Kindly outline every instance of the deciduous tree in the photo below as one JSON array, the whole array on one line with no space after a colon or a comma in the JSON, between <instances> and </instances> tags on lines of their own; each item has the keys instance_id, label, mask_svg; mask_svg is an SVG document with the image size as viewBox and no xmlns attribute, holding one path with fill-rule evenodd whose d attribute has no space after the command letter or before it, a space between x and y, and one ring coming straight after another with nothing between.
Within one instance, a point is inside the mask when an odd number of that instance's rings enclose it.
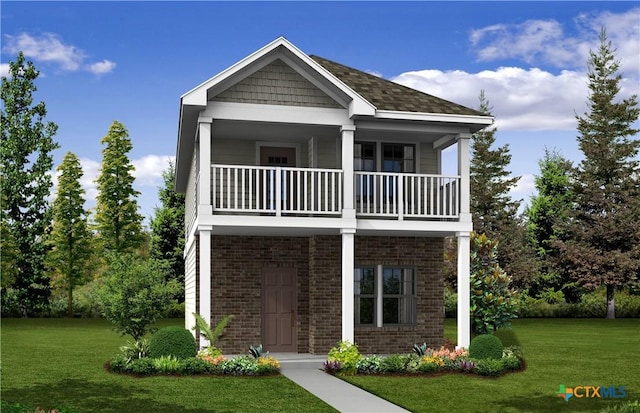
<instances>
[{"instance_id":1,"label":"deciduous tree","mask_svg":"<svg viewBox=\"0 0 640 413\"><path fill-rule=\"evenodd\" d=\"M615 318L614 288L637 284L640 271L640 165L638 157L640 142L637 137L639 130L633 127L639 116L637 94L625 99L619 98L621 77L614 49L603 27L600 34L600 44L595 51L590 51L588 66L589 91L587 112L577 116L579 134L577 139L584 158L577 168L574 188L575 196L575 207L565 229L568 233L567 240L558 242L564 267L587 288L606 286L607 318Z\"/></svg>"},{"instance_id":2,"label":"deciduous tree","mask_svg":"<svg viewBox=\"0 0 640 413\"><path fill-rule=\"evenodd\" d=\"M14 251L13 256L3 256L2 259L10 259L15 272L11 287L19 303L22 316L32 315L44 310L50 294L49 280L45 269L44 262L47 251L43 238L51 219L49 197L52 185L51 172L53 165L52 152L59 147L53 138L57 130L57 124L44 120L47 113L44 101L34 104L33 93L37 90L35 82L39 74L32 62L26 60L21 51L15 61L9 63L9 77L2 77L1 89L2 107L0 120L1 128L0 151L0 175L2 175L1 196L2 204L0 208L3 231L8 236L2 238L3 251ZM2 289L3 296L7 289Z\"/></svg>"},{"instance_id":3,"label":"deciduous tree","mask_svg":"<svg viewBox=\"0 0 640 413\"><path fill-rule=\"evenodd\" d=\"M52 230L47 241L51 247L47 259L48 263L59 277L60 282L67 292L67 315L72 318L73 292L74 288L86 281L90 271L88 267L92 253L92 236L87 223L87 213L84 208L85 200L83 196L84 192L80 183L83 174L79 160L75 154L68 151L58 169L59 175L57 193L53 203L53 215Z\"/></svg>"}]
</instances>

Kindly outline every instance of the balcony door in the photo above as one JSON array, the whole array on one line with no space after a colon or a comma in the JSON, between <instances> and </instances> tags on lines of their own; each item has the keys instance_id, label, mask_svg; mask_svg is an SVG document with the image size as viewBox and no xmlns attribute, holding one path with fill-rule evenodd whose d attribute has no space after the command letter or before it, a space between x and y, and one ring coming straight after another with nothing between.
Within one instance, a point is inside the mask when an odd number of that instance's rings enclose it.
<instances>
[{"instance_id":1,"label":"balcony door","mask_svg":"<svg viewBox=\"0 0 640 413\"><path fill-rule=\"evenodd\" d=\"M260 165L274 167L296 167L296 149L293 147L260 146ZM266 204L263 208L269 210L275 210L277 201L276 190L276 181L277 177L272 169L266 172L267 191ZM280 198L281 202L280 208L285 210L294 208L294 205L289 205L288 200L290 189L294 188L292 180L292 174L282 171L280 176L281 182ZM291 202L295 197L293 195Z\"/></svg>"}]
</instances>

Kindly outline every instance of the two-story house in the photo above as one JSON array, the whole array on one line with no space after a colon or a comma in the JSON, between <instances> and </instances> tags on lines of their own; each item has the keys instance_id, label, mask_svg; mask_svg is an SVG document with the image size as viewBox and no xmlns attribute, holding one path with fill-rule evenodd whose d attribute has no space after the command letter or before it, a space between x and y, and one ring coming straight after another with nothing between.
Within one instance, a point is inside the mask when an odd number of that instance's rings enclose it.
<instances>
[{"instance_id":1,"label":"two-story house","mask_svg":"<svg viewBox=\"0 0 640 413\"><path fill-rule=\"evenodd\" d=\"M469 346L469 234L473 227L469 210L469 142L471 134L491 124L494 119L474 110L406 87L320 57L307 55L283 38L279 38L181 96L176 166L176 191L186 193L185 301L187 329L194 325L194 311L215 324L226 314L235 315L218 346L226 353L246 352L249 346L261 343L269 351L325 353L340 339L356 342L363 352L406 352L416 342L437 346L443 344L443 236L458 237L458 345ZM443 176L442 150L457 145L457 174Z\"/></svg>"}]
</instances>

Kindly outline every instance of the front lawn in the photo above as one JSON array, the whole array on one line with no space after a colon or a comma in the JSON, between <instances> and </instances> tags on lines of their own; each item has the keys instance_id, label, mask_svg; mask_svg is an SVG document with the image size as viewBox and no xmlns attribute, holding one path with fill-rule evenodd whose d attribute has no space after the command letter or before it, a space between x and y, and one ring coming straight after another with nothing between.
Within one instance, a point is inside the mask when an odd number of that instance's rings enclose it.
<instances>
[{"instance_id":1,"label":"front lawn","mask_svg":"<svg viewBox=\"0 0 640 413\"><path fill-rule=\"evenodd\" d=\"M103 364L114 355L127 339L112 331L109 321L92 319L2 319L1 331L2 390L1 397L4 402L46 409L65 407L76 411L108 413L153 411L158 412L255 412L268 410L286 412L296 411L329 412L336 411L323 402L282 376L256 377L155 377L138 378L109 373L103 369ZM183 320L163 320L162 325L181 325Z\"/></svg>"},{"instance_id":2,"label":"front lawn","mask_svg":"<svg viewBox=\"0 0 640 413\"><path fill-rule=\"evenodd\" d=\"M459 374L450 374L434 377L346 376L345 380L414 412L596 412L605 407L631 400L640 400L640 319L523 319L514 321L512 330L498 331L505 345L520 344L528 367L524 372L511 373L496 379L483 378ZM562 383L567 387L584 386L626 386L627 399L572 398L567 402L555 395ZM455 321L447 320L444 334L455 341ZM410 351L410 342L406 351Z\"/></svg>"}]
</instances>

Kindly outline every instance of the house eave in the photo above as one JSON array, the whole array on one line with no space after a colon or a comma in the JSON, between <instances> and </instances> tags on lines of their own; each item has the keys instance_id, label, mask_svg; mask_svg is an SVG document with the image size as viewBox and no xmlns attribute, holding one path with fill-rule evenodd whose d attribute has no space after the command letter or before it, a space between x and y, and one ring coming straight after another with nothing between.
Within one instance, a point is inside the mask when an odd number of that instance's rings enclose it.
<instances>
[{"instance_id":1,"label":"house eave","mask_svg":"<svg viewBox=\"0 0 640 413\"><path fill-rule=\"evenodd\" d=\"M400 111L382 110L377 110L374 117L377 119L392 120L403 120L427 122L437 122L451 124L462 124L469 125L472 132L475 132L493 124L494 118L490 116L467 115L455 114L429 113Z\"/></svg>"}]
</instances>

